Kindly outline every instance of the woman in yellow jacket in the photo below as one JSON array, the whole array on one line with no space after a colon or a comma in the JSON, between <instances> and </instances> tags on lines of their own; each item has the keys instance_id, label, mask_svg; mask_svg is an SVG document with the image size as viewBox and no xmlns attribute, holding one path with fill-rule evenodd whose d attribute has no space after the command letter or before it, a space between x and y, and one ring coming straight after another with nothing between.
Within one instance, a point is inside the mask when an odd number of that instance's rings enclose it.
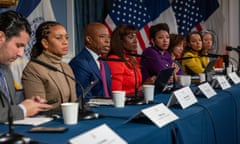
<instances>
[{"instance_id":1,"label":"woman in yellow jacket","mask_svg":"<svg viewBox=\"0 0 240 144\"><path fill-rule=\"evenodd\" d=\"M192 33L191 31L187 37L187 46L183 55L183 58L187 58L182 60L182 63L185 74L191 75L195 75L201 73L202 73L205 71L205 67L208 65L208 61L206 57L201 57L202 43L202 36L199 32L193 31Z\"/></svg>"}]
</instances>

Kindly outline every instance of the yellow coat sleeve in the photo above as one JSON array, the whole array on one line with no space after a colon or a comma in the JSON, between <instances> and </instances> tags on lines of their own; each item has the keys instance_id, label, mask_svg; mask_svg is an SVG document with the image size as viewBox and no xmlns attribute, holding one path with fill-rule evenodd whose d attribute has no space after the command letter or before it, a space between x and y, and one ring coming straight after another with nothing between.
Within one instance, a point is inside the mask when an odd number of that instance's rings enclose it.
<instances>
[{"instance_id":1,"label":"yellow coat sleeve","mask_svg":"<svg viewBox=\"0 0 240 144\"><path fill-rule=\"evenodd\" d=\"M202 58L198 58L198 55L190 52L186 52L183 57L194 57L190 59L186 59L182 61L183 68L185 73L191 75L202 73L204 72L204 68Z\"/></svg>"}]
</instances>

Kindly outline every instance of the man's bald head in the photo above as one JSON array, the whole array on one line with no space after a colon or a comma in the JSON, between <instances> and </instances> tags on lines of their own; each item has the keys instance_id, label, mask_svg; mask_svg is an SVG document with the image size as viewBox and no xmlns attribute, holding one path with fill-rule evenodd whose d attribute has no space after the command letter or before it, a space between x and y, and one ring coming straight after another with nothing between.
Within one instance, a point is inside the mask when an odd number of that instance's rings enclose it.
<instances>
[{"instance_id":1,"label":"man's bald head","mask_svg":"<svg viewBox=\"0 0 240 144\"><path fill-rule=\"evenodd\" d=\"M91 23L86 26L85 30L84 37L89 36L93 36L97 33L98 29L103 29L101 28L105 29L106 27L104 24L95 22L93 23Z\"/></svg>"},{"instance_id":2,"label":"man's bald head","mask_svg":"<svg viewBox=\"0 0 240 144\"><path fill-rule=\"evenodd\" d=\"M104 24L100 23L91 23L86 26L84 36L85 41L85 45L90 49L92 50L99 55L105 55L109 52L110 48L110 36L109 32L107 28Z\"/></svg>"}]
</instances>

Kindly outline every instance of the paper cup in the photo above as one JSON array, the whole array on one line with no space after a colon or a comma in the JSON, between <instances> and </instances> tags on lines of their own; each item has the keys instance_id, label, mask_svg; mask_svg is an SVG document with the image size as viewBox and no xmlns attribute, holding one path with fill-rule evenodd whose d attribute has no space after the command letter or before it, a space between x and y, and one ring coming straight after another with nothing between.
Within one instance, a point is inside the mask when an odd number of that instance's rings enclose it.
<instances>
[{"instance_id":1,"label":"paper cup","mask_svg":"<svg viewBox=\"0 0 240 144\"><path fill-rule=\"evenodd\" d=\"M154 99L154 87L156 86L152 85L143 85L144 98L146 103L152 102Z\"/></svg>"},{"instance_id":2,"label":"paper cup","mask_svg":"<svg viewBox=\"0 0 240 144\"><path fill-rule=\"evenodd\" d=\"M232 66L230 66L226 68L226 70L227 74L232 73Z\"/></svg>"},{"instance_id":3,"label":"paper cup","mask_svg":"<svg viewBox=\"0 0 240 144\"><path fill-rule=\"evenodd\" d=\"M179 82L182 87L190 86L191 84L191 76L187 75L180 75L179 78Z\"/></svg>"},{"instance_id":4,"label":"paper cup","mask_svg":"<svg viewBox=\"0 0 240 144\"><path fill-rule=\"evenodd\" d=\"M125 105L125 99L126 101L125 95L126 95L125 91L112 91L113 100L115 108L116 107L124 107Z\"/></svg>"},{"instance_id":5,"label":"paper cup","mask_svg":"<svg viewBox=\"0 0 240 144\"><path fill-rule=\"evenodd\" d=\"M205 73L199 73L199 77L200 83L205 82L206 81L206 77Z\"/></svg>"},{"instance_id":6,"label":"paper cup","mask_svg":"<svg viewBox=\"0 0 240 144\"><path fill-rule=\"evenodd\" d=\"M77 124L78 120L78 112L79 108L78 103L74 103L68 102L70 103L62 103L61 106L63 116L64 122L65 124L69 124L69 125L73 124Z\"/></svg>"}]
</instances>

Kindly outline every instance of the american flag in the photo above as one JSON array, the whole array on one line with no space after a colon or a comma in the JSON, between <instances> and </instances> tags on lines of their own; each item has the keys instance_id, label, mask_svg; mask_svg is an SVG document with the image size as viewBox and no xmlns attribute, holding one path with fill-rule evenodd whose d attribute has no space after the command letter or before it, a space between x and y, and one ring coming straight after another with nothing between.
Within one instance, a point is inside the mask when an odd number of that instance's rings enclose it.
<instances>
[{"instance_id":1,"label":"american flag","mask_svg":"<svg viewBox=\"0 0 240 144\"><path fill-rule=\"evenodd\" d=\"M151 22L159 16L161 12L162 12L169 7L170 7L170 4L168 0L114 0L113 3L112 8L107 16L105 20L105 22L111 32L119 25L122 24L130 24L135 26L139 31L137 34L138 42L140 48L138 49L138 53L141 53L143 49L149 46L149 35L148 37L149 29L150 25L151 27Z\"/></svg>"},{"instance_id":2,"label":"american flag","mask_svg":"<svg viewBox=\"0 0 240 144\"><path fill-rule=\"evenodd\" d=\"M201 31L201 28L199 24L203 21L207 20L208 17L219 7L218 0L176 0L172 2L172 7L175 13L175 16L177 20L178 30L179 33L183 35L187 35L194 27L197 27L197 30Z\"/></svg>"}]
</instances>

